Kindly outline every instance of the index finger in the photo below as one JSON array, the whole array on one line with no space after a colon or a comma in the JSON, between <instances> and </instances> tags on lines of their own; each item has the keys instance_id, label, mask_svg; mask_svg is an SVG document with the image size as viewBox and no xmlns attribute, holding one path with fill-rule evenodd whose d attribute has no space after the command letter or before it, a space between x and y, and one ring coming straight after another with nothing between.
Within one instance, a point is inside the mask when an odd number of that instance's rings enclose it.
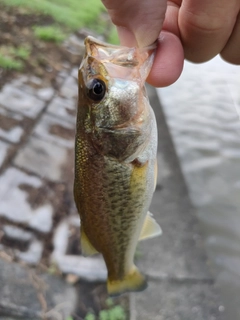
<instances>
[{"instance_id":1,"label":"index finger","mask_svg":"<svg viewBox=\"0 0 240 320\"><path fill-rule=\"evenodd\" d=\"M238 15L240 5L239 0L203 0L199 1L193 0L183 0L179 12L179 17L178 21L181 37L185 52L185 57L194 62L203 62L212 58L220 52L221 52L230 36L237 18L237 13Z\"/></svg>"},{"instance_id":2,"label":"index finger","mask_svg":"<svg viewBox=\"0 0 240 320\"><path fill-rule=\"evenodd\" d=\"M132 47L133 46L144 47L150 45L156 41L158 37L162 27L164 19L166 7L166 0L122 0L120 3L119 0L102 0L105 7L106 7L113 22L117 27L121 44Z\"/></svg>"}]
</instances>

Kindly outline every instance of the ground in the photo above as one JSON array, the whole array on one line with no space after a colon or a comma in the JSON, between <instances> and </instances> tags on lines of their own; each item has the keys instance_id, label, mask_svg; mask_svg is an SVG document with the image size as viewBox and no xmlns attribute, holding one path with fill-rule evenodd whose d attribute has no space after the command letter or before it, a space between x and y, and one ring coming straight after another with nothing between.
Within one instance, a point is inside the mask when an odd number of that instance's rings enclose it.
<instances>
[{"instance_id":1,"label":"ground","mask_svg":"<svg viewBox=\"0 0 240 320\"><path fill-rule=\"evenodd\" d=\"M27 76L35 76L41 79L41 83L46 87L57 89L59 85L56 81L58 73L67 68L69 70L75 66L77 67L81 59L81 55L78 55L78 59L73 63L70 52L62 43L45 42L36 38L33 33L32 26L37 25L48 25L54 22L51 16L37 15L26 13L24 9L14 8L7 8L1 5L0 8L0 46L13 46L17 47L28 43L31 47L31 52L27 60L21 60L23 63L23 68L19 71L8 69L0 68L0 89L5 84L19 78L21 74ZM32 190L29 194L29 198L33 205L38 206L36 202L42 202L49 190L53 190L54 197L51 201L55 201L55 206L59 208L58 213L59 220L62 212L66 212L66 209L72 201L72 192L70 182L73 179L72 174L72 168L66 168L69 183L65 185L60 185L48 184L48 188L43 188ZM56 125L51 128L53 134L57 133L59 135L70 139L74 137L74 130L68 130ZM14 120L8 117L1 116L0 122L4 129L12 128L15 124ZM38 84L30 83L34 87L38 87ZM79 253L79 249L74 248L75 253ZM22 189L27 188L23 184ZM13 244L13 248L17 244ZM6 240L2 239L3 243Z\"/></svg>"},{"instance_id":2,"label":"ground","mask_svg":"<svg viewBox=\"0 0 240 320\"><path fill-rule=\"evenodd\" d=\"M23 46L28 47L31 51L27 59L20 59L23 64L23 68L18 72L11 69L0 68L0 88L8 81L20 73L34 75L44 80L44 83L48 84L55 88L57 84L55 83L57 73L62 70L63 63L72 64L71 55L66 48L59 44L52 42L48 42L40 40L35 36L32 27L36 25L42 26L46 25L50 25L55 22L51 16L27 13L24 9L18 8L8 8L0 4L0 44L1 48L6 47L15 47L15 48Z\"/></svg>"},{"instance_id":3,"label":"ground","mask_svg":"<svg viewBox=\"0 0 240 320\"><path fill-rule=\"evenodd\" d=\"M36 210L47 201L54 209L52 226L49 232L32 228L29 224L19 221L12 221L7 217L0 214L0 225L7 227L15 227L26 234L34 233L35 243L43 243L43 250L41 258L35 270L51 273L62 277L75 286L81 301L74 315L75 319L82 319L90 309L97 313L102 309L109 308L106 304L107 295L105 286L102 282L90 283L82 281L70 274L62 272L51 263L50 257L54 248L53 239L56 227L65 219L69 218L75 209L72 195L73 175L73 159L74 155L72 142L74 138L75 131L74 118L76 114L76 100L77 92L76 79L68 75L79 66L82 56L78 40L84 38L88 31L80 30L70 36L69 41L62 43L39 40L34 34L33 26L37 25L41 26L50 25L54 22L52 17L45 15L29 14L26 10L18 8L6 8L0 4L0 54L11 57L22 65L17 71L12 63L6 67L0 67L0 92L6 85L23 81L20 87L37 92L47 88L50 95L45 99L49 100L55 94L65 98L69 97L73 106L66 109L71 123L63 124L60 120L49 124L49 137L59 137L60 143L70 144L72 148L68 148L68 160L61 169L63 173L64 179L59 179L51 176L38 180L32 176L28 179L28 174L32 174L39 164L34 163L33 169L21 163L21 155L31 149L32 132L39 131L41 137L43 130L42 123L46 123L52 119L48 114L42 118L46 120L41 122L41 117L45 109L42 104L40 113L19 115L7 113L1 114L0 123L0 128L8 133L20 124L23 130L21 138L13 143L10 148L7 156L0 167L0 175L5 176L12 173L20 174L21 178L17 188L26 195L30 210ZM21 254L26 254L31 244L27 239L20 241L10 236L0 228L0 241L6 250L0 252L0 257L11 262L18 262L22 260L14 254L15 250ZM79 227L70 226L66 255L79 256L81 252L79 237ZM127 297L115 301L127 307ZM70 84L61 89L63 79L70 79ZM16 54L16 48L25 48L22 55ZM1 105L5 105L9 102L1 96ZM17 168L8 170L13 164L21 169L21 173ZM36 186L29 185L29 179L33 180ZM76 85L76 90L72 88L72 84ZM73 90L73 98L69 96ZM43 143L39 141L38 148ZM45 166L51 166L49 161ZM58 146L55 151L61 150ZM30 136L30 143L27 142ZM38 102L35 98L34 102Z\"/></svg>"}]
</instances>

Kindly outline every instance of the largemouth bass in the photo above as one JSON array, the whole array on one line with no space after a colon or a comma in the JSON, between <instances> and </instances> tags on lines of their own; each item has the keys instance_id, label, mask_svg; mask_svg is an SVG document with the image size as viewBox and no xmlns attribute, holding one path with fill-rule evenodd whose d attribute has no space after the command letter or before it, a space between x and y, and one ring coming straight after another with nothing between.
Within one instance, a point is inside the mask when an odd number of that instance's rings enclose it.
<instances>
[{"instance_id":1,"label":"largemouth bass","mask_svg":"<svg viewBox=\"0 0 240 320\"><path fill-rule=\"evenodd\" d=\"M116 295L128 291L140 291L146 287L146 279L134 264L134 254L138 241L161 234L161 229L148 211L156 184L157 168L156 156L157 148L157 127L154 113L149 103L144 84L152 65L154 53L154 47L150 47L143 50L110 45L102 42L91 37L87 37L85 41L86 52L79 70L79 94L76 139L74 197L81 220L81 247L84 255L90 255L98 252L102 254L108 270L107 288L110 295Z\"/></svg>"}]
</instances>

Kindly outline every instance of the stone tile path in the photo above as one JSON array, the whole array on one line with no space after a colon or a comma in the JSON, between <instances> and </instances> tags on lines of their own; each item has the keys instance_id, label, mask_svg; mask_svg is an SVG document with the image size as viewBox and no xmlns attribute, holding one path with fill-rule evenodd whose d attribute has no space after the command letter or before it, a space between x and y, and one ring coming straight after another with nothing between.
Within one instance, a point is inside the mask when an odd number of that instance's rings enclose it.
<instances>
[{"instance_id":1,"label":"stone tile path","mask_svg":"<svg viewBox=\"0 0 240 320\"><path fill-rule=\"evenodd\" d=\"M45 188L47 183L52 182L58 184L63 181L66 164L69 160L69 148L73 150L74 140L74 123L63 118L59 118L48 112L48 106L58 104L58 91L51 88L45 88L39 78L23 76L11 83L5 85L0 93L0 112L1 116L0 127L1 159L0 176L0 216L3 220L1 224L3 231L7 227L16 227L8 229L7 238L16 237L12 230L17 230L21 233L27 232L48 234L52 231L56 210L51 200L56 195L48 194L41 200L38 191ZM59 86L63 97L67 98L70 84L77 93L77 85L75 79L69 75L66 79L62 78L58 81L63 84ZM38 240L38 258L33 259L29 258L29 254L22 254L16 249L13 253L35 264L40 262L43 243ZM34 251L31 244L28 249ZM59 108L65 109L60 103ZM71 212L65 212L66 216ZM72 178L71 174L68 180Z\"/></svg>"}]
</instances>

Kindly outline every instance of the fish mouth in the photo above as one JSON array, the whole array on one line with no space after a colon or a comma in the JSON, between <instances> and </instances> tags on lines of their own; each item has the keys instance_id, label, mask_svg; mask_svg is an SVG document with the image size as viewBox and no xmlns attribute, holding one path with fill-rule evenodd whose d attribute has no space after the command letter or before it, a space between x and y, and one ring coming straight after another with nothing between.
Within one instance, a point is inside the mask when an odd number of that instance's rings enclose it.
<instances>
[{"instance_id":1,"label":"fish mouth","mask_svg":"<svg viewBox=\"0 0 240 320\"><path fill-rule=\"evenodd\" d=\"M107 126L99 125L101 126L96 126L96 128L109 131L117 131L130 129L130 130L132 129L137 130L135 126L132 125L132 121L128 119L128 120L120 124L116 124L115 126Z\"/></svg>"},{"instance_id":2,"label":"fish mouth","mask_svg":"<svg viewBox=\"0 0 240 320\"><path fill-rule=\"evenodd\" d=\"M104 131L111 132L112 132L116 129L113 127L105 127L99 126L101 127L96 127L96 129L100 129Z\"/></svg>"},{"instance_id":3,"label":"fish mouth","mask_svg":"<svg viewBox=\"0 0 240 320\"><path fill-rule=\"evenodd\" d=\"M119 125L112 127L108 127L100 126L95 128L108 132L113 132L127 130L136 131L138 130L134 127L132 127L126 124L121 124L123 125Z\"/></svg>"},{"instance_id":4,"label":"fish mouth","mask_svg":"<svg viewBox=\"0 0 240 320\"><path fill-rule=\"evenodd\" d=\"M99 130L105 133L113 134L122 133L126 131L128 129L125 127L121 128L117 127L97 127L97 130ZM131 131L133 131L132 129ZM134 131L136 131L135 129Z\"/></svg>"}]
</instances>

